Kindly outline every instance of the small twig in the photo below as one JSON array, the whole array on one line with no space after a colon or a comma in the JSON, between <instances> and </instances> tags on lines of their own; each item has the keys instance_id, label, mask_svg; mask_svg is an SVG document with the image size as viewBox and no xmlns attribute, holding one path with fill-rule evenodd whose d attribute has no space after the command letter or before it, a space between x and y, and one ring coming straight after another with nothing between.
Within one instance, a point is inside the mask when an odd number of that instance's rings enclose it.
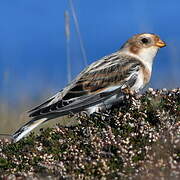
<instances>
[{"instance_id":1,"label":"small twig","mask_svg":"<svg viewBox=\"0 0 180 180\"><path fill-rule=\"evenodd\" d=\"M87 66L87 58L83 42L79 26L78 20L76 14L75 7L74 9L73 1L71 0L69 0L70 10L71 8L73 18L75 23L75 26L78 37L80 44L80 46L84 62L84 66Z\"/></svg>"},{"instance_id":2,"label":"small twig","mask_svg":"<svg viewBox=\"0 0 180 180\"><path fill-rule=\"evenodd\" d=\"M67 69L68 79L68 83L70 83L71 79L71 66L70 51L70 20L68 11L65 11L65 28L66 42L66 46L67 62Z\"/></svg>"}]
</instances>

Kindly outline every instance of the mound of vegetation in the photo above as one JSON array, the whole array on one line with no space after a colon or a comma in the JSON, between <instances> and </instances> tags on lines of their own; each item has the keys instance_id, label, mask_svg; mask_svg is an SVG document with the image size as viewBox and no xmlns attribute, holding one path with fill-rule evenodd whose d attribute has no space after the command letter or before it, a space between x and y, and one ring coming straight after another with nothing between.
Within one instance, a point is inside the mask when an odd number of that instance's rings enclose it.
<instances>
[{"instance_id":1,"label":"mound of vegetation","mask_svg":"<svg viewBox=\"0 0 180 180\"><path fill-rule=\"evenodd\" d=\"M104 113L98 114L94 114L89 117L83 114L78 115L79 124L75 127L63 127L57 126L51 129L41 130L40 135L36 135L32 134L26 138L17 143L12 143L7 140L0 140L0 177L3 179L14 179L18 178L23 179L29 178L44 179L125 179L180 179L180 89L176 89L169 91L165 89L161 90L156 90L150 89L142 95L135 95L127 96L125 100L119 105Z\"/></svg>"}]
</instances>

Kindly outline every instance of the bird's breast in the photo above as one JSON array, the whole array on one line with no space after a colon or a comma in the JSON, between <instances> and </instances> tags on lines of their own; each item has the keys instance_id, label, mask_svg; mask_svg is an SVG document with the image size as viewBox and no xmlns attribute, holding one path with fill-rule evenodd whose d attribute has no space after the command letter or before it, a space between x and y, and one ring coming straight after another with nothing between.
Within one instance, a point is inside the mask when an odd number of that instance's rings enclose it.
<instances>
[{"instance_id":1,"label":"bird's breast","mask_svg":"<svg viewBox=\"0 0 180 180\"><path fill-rule=\"evenodd\" d=\"M135 83L132 87L131 90L138 91L144 87L147 83L147 80L145 76L144 77L144 72L143 71L139 71L136 82Z\"/></svg>"},{"instance_id":2,"label":"bird's breast","mask_svg":"<svg viewBox=\"0 0 180 180\"><path fill-rule=\"evenodd\" d=\"M143 74L143 80L145 85L149 82L151 77L151 73L149 69L147 68L143 68L142 72Z\"/></svg>"}]
</instances>

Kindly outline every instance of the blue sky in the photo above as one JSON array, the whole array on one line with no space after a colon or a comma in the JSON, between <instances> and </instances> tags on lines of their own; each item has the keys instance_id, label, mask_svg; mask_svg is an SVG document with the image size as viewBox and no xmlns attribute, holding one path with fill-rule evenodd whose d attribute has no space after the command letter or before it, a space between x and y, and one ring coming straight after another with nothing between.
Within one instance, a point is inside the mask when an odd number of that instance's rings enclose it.
<instances>
[{"instance_id":1,"label":"blue sky","mask_svg":"<svg viewBox=\"0 0 180 180\"><path fill-rule=\"evenodd\" d=\"M0 0L0 87L1 97L8 101L10 98L18 101L23 96L30 98L42 97L45 95L52 95L62 88L67 84L67 74L66 45L64 27L64 11L70 9L67 0L8 0ZM124 1L116 0L93 0L89 1L79 0L74 0L74 4L77 14L80 28L89 64L98 59L119 49L124 42L135 33L152 32L158 34L163 40L167 42L168 46L160 50L155 62L150 86L154 88L163 88L161 87L174 88L180 86L180 21L180 0L169 1L141 0L137 1L131 0ZM74 23L71 16L70 20L71 26L71 38L70 43L72 67L72 76L75 77L84 67L79 43L75 29Z\"/></svg>"}]
</instances>

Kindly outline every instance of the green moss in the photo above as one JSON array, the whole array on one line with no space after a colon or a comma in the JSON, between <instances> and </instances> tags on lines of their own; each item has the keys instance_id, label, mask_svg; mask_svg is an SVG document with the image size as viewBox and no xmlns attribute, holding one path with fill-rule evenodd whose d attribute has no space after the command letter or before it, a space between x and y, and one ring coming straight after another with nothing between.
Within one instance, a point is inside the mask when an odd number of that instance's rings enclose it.
<instances>
[{"instance_id":1,"label":"green moss","mask_svg":"<svg viewBox=\"0 0 180 180\"><path fill-rule=\"evenodd\" d=\"M141 160L145 160L144 159L145 154L143 153L136 155L132 158L132 160L135 164L136 163Z\"/></svg>"},{"instance_id":2,"label":"green moss","mask_svg":"<svg viewBox=\"0 0 180 180\"><path fill-rule=\"evenodd\" d=\"M0 168L7 168L8 166L8 161L6 159L2 158L0 158Z\"/></svg>"}]
</instances>

